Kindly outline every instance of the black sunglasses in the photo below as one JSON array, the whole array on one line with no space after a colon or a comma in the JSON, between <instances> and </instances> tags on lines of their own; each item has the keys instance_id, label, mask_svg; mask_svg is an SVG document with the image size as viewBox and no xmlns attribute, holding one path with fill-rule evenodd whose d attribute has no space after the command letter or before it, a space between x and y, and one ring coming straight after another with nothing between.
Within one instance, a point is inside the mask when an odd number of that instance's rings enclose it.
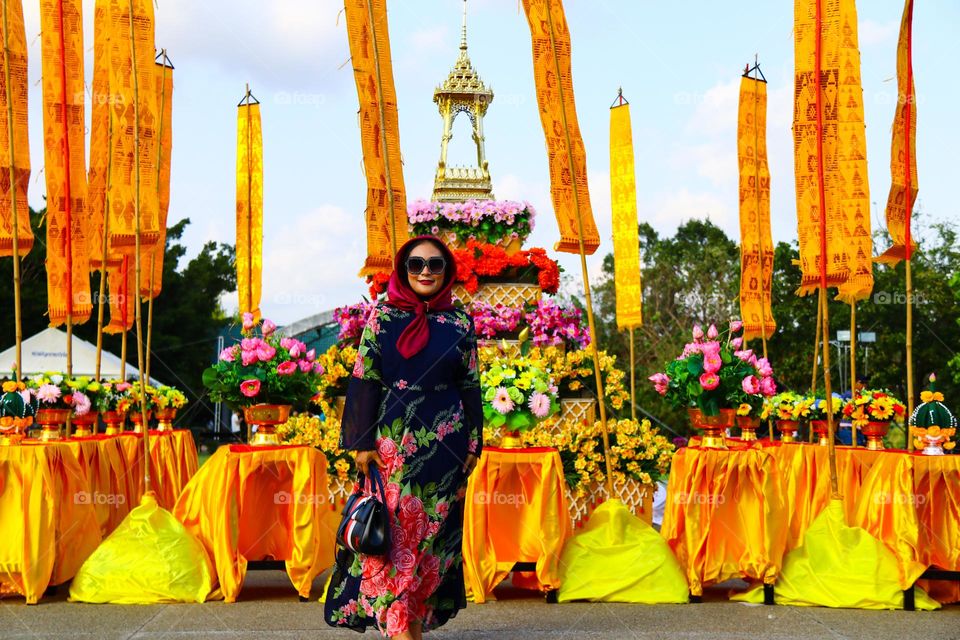
<instances>
[{"instance_id":1,"label":"black sunglasses","mask_svg":"<svg viewBox=\"0 0 960 640\"><path fill-rule=\"evenodd\" d=\"M413 256L406 259L406 267L409 274L416 275L422 273L424 266L428 268L430 273L436 275L443 274L446 264L444 257L433 257L426 259L419 257Z\"/></svg>"}]
</instances>

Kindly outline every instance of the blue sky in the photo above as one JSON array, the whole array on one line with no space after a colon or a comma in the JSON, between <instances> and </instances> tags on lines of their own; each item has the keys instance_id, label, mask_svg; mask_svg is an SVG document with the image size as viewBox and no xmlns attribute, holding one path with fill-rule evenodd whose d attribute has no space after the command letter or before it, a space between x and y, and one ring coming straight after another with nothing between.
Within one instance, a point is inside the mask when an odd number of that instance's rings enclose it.
<instances>
[{"instance_id":1,"label":"blue sky","mask_svg":"<svg viewBox=\"0 0 960 640\"><path fill-rule=\"evenodd\" d=\"M157 10L157 47L166 47L175 65L171 220L192 219L185 238L191 256L208 240L234 243L236 106L248 81L262 103L265 164L264 314L283 324L360 298L366 288L356 275L365 254L363 215L365 192L356 114L357 105L341 3L331 0L163 0ZM796 237L792 151L793 2L755 2L567 0L565 4L572 36L574 81L579 120L587 151L592 204L603 242L591 265L591 278L597 274L600 257L611 251L609 212L608 108L621 85L632 106L639 216L666 235L690 217L708 217L737 238L736 109L740 71L758 53L769 84L768 142L772 180L772 226L776 241ZM558 236L549 200L548 168L534 90L528 26L517 0L470 0L468 23L471 59L496 96L484 124L496 197L529 200L539 212L537 228L527 246L552 247ZM445 78L457 55L461 0L389 0L389 23L399 108L401 145L408 198L430 197L442 123L432 100L433 89ZM956 60L960 60L960 5L952 0L928 0L915 7L914 60L919 114L918 149L920 207L939 220L958 217L953 194L958 149ZM889 181L890 129L896 97L895 59L902 0L861 0L858 6L871 197L876 203L873 226L881 226ZM38 2L30 0L24 6L30 58L31 204L43 206L42 141ZM473 158L465 119L456 123L450 161L464 164ZM84 1L88 85L92 75L92 1ZM561 255L566 272L579 282L579 261L575 256ZM236 295L224 298L227 309L236 309Z\"/></svg>"}]
</instances>

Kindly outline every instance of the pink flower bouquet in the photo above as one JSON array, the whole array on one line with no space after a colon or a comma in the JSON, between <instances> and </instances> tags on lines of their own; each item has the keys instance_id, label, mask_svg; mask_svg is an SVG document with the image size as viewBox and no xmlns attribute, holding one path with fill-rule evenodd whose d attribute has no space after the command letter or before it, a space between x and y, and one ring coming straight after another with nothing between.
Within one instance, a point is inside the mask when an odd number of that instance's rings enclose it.
<instances>
[{"instance_id":1,"label":"pink flower bouquet","mask_svg":"<svg viewBox=\"0 0 960 640\"><path fill-rule=\"evenodd\" d=\"M508 243L513 239L525 240L534 227L535 211L528 202L476 200L454 203L430 202L422 199L409 203L407 211L408 219L415 235L431 234L441 237L445 240L458 242L463 246L469 238L492 244Z\"/></svg>"}]
</instances>

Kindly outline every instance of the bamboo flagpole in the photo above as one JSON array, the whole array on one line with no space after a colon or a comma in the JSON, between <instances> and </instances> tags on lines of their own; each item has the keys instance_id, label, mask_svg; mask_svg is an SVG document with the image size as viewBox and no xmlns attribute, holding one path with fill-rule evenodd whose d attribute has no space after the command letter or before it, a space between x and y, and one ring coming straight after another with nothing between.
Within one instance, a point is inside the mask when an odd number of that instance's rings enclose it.
<instances>
[{"instance_id":1,"label":"bamboo flagpole","mask_svg":"<svg viewBox=\"0 0 960 640\"><path fill-rule=\"evenodd\" d=\"M764 359L768 359L767 333L766 288L766 281L764 275L763 227L763 218L760 214L761 210L761 189L760 180L761 176L759 160L759 121L757 117L759 106L759 93L754 90L754 168L756 175L755 195L756 197L758 237L759 247L758 255L759 259L758 265L759 271L761 299L761 336ZM761 75L758 59L758 55L755 54L754 75L754 81L758 82Z\"/></svg>"},{"instance_id":2,"label":"bamboo flagpole","mask_svg":"<svg viewBox=\"0 0 960 640\"><path fill-rule=\"evenodd\" d=\"M857 380L856 369L856 342L857 338L856 331L856 301L851 301L850 306L850 370L851 392L851 402L855 402L857 395L857 391L856 384ZM857 448L857 428L855 421L851 420L851 446ZM828 405L832 410L832 403Z\"/></svg>"},{"instance_id":3,"label":"bamboo flagpole","mask_svg":"<svg viewBox=\"0 0 960 640\"><path fill-rule=\"evenodd\" d=\"M109 205L110 201L109 188L104 188L103 229L101 251L101 259L99 271L100 278L98 296L97 339L95 369L95 380L100 380L103 343L105 299L107 274L107 264L109 257ZM112 161L113 109L109 109L107 137L106 170L106 187L110 184ZM126 344L126 331L124 320L123 347L120 379L123 380L124 368L126 356L125 348ZM110 291L110 296L115 295L114 291ZM108 50L104 55L109 55Z\"/></svg>"},{"instance_id":4,"label":"bamboo flagpole","mask_svg":"<svg viewBox=\"0 0 960 640\"><path fill-rule=\"evenodd\" d=\"M66 262L67 295L66 304L66 332L67 336L66 355L66 378L72 378L73 363L72 357L73 319L73 256L72 237L73 233L72 212L72 191L70 141L68 119L67 94L67 83L65 30L63 6L63 0L57 3L59 23L59 40L61 60L61 111L62 125L64 129L63 149L65 180L65 225L66 231L64 235ZM71 418L69 413L66 422L66 438L70 440L71 432Z\"/></svg>"},{"instance_id":5,"label":"bamboo flagpole","mask_svg":"<svg viewBox=\"0 0 960 640\"><path fill-rule=\"evenodd\" d=\"M635 387L635 349L634 328L630 326L629 333L629 339L630 343L629 347L630 359L630 373L631 395L631 419L637 421Z\"/></svg>"},{"instance_id":6,"label":"bamboo flagpole","mask_svg":"<svg viewBox=\"0 0 960 640\"><path fill-rule=\"evenodd\" d=\"M820 346L822 315L822 308L818 303L814 347L813 353L812 376L810 388L810 393L814 398L816 394L818 359ZM811 444L814 439L814 434L813 429L809 429L808 440Z\"/></svg>"}]
</instances>

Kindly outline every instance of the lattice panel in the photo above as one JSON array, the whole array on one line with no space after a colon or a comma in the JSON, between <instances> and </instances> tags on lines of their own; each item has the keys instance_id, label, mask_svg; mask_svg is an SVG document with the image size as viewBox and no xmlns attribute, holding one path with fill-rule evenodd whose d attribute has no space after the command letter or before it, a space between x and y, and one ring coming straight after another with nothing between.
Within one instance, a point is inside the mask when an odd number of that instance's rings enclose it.
<instances>
[{"instance_id":1,"label":"lattice panel","mask_svg":"<svg viewBox=\"0 0 960 640\"><path fill-rule=\"evenodd\" d=\"M561 407L560 412L560 421L568 423L592 425L596 420L596 400L591 398L561 398L560 403ZM557 422L552 429L556 432L559 428L560 422Z\"/></svg>"},{"instance_id":2,"label":"lattice panel","mask_svg":"<svg viewBox=\"0 0 960 640\"><path fill-rule=\"evenodd\" d=\"M542 292L538 284L508 283L481 283L476 294L471 294L459 283L453 286L453 295L466 304L476 300L483 301L493 305L501 304L505 306L522 306L528 302L535 303L540 299Z\"/></svg>"},{"instance_id":3,"label":"lattice panel","mask_svg":"<svg viewBox=\"0 0 960 640\"><path fill-rule=\"evenodd\" d=\"M653 494L656 487L641 484L638 480L628 479L625 482L614 487L615 497L628 507L635 515L649 524L652 523ZM570 514L575 528L581 527L596 507L600 505L606 498L606 487L600 483L590 483L583 495L577 495L577 491L568 489L567 495Z\"/></svg>"}]
</instances>

